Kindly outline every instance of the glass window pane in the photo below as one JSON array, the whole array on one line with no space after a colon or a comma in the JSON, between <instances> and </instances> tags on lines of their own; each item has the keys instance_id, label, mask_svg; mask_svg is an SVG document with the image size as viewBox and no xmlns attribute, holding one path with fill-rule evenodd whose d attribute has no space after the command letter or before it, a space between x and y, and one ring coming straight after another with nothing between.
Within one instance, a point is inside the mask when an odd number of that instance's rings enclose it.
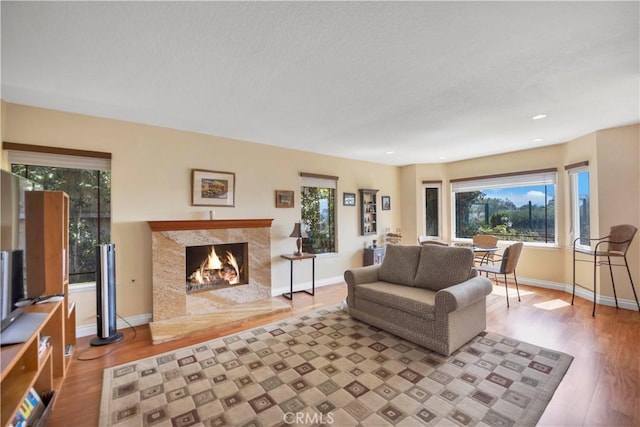
<instances>
[{"instance_id":1,"label":"glass window pane","mask_svg":"<svg viewBox=\"0 0 640 427\"><path fill-rule=\"evenodd\" d=\"M550 185L526 186L494 188L481 191L461 192L455 193L456 233L456 238L470 238L475 234L490 234L495 235L501 240L510 240L549 243L555 243L555 186Z\"/></svg>"},{"instance_id":2,"label":"glass window pane","mask_svg":"<svg viewBox=\"0 0 640 427\"><path fill-rule=\"evenodd\" d=\"M428 236L432 236L439 237L439 188L425 188L425 234Z\"/></svg>"},{"instance_id":3,"label":"glass window pane","mask_svg":"<svg viewBox=\"0 0 640 427\"><path fill-rule=\"evenodd\" d=\"M302 220L306 225L308 237L303 240L303 252L316 254L323 253L335 252L335 188L305 187L301 187Z\"/></svg>"},{"instance_id":4,"label":"glass window pane","mask_svg":"<svg viewBox=\"0 0 640 427\"><path fill-rule=\"evenodd\" d=\"M577 189L574 206L578 209L574 218L577 217L578 225L576 229L579 234L575 237L580 237L580 244L588 246L590 237L590 217L589 212L590 204L589 171L584 171L576 174L575 180Z\"/></svg>"},{"instance_id":5,"label":"glass window pane","mask_svg":"<svg viewBox=\"0 0 640 427\"><path fill-rule=\"evenodd\" d=\"M64 191L69 195L69 274L70 283L90 282L95 280L95 245L110 242L110 171L102 171L13 164L11 170L43 185L43 190Z\"/></svg>"}]
</instances>

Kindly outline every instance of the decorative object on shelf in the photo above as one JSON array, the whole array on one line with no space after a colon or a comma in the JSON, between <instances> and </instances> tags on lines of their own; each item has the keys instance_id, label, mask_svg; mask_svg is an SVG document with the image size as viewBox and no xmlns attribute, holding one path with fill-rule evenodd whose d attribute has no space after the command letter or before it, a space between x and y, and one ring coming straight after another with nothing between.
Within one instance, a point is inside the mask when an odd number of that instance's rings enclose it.
<instances>
[{"instance_id":1,"label":"decorative object on shelf","mask_svg":"<svg viewBox=\"0 0 640 427\"><path fill-rule=\"evenodd\" d=\"M390 210L391 208L390 196L382 196L381 201L382 199L382 210Z\"/></svg>"},{"instance_id":2,"label":"decorative object on shelf","mask_svg":"<svg viewBox=\"0 0 640 427\"><path fill-rule=\"evenodd\" d=\"M400 232L399 230L395 233L387 232L386 235L386 243L391 244L400 244L402 237Z\"/></svg>"},{"instance_id":3,"label":"decorative object on shelf","mask_svg":"<svg viewBox=\"0 0 640 427\"><path fill-rule=\"evenodd\" d=\"M302 239L308 237L307 233L303 226L300 222L296 222L292 231L289 237L297 238L296 239L297 251L293 253L296 256L302 256Z\"/></svg>"},{"instance_id":4,"label":"decorative object on shelf","mask_svg":"<svg viewBox=\"0 0 640 427\"><path fill-rule=\"evenodd\" d=\"M356 204L356 194L354 193L349 193L345 192L344 194L343 192L343 205L346 206L355 206Z\"/></svg>"},{"instance_id":5,"label":"decorative object on shelf","mask_svg":"<svg viewBox=\"0 0 640 427\"><path fill-rule=\"evenodd\" d=\"M192 169L192 206L224 206L231 207L235 206L235 173L219 171L213 171Z\"/></svg>"},{"instance_id":6,"label":"decorative object on shelf","mask_svg":"<svg viewBox=\"0 0 640 427\"><path fill-rule=\"evenodd\" d=\"M379 190L373 189L360 189L360 204L361 210L360 214L361 218L361 235L368 235L377 234L377 210L376 195Z\"/></svg>"},{"instance_id":7,"label":"decorative object on shelf","mask_svg":"<svg viewBox=\"0 0 640 427\"><path fill-rule=\"evenodd\" d=\"M276 208L294 208L294 191L290 190L276 190L275 192Z\"/></svg>"}]
</instances>

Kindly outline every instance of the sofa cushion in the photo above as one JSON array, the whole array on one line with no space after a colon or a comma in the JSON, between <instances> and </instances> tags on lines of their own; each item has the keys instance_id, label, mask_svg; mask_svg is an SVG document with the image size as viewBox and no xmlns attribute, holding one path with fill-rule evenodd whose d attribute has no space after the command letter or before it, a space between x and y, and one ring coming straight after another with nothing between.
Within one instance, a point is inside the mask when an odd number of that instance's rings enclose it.
<instances>
[{"instance_id":1,"label":"sofa cushion","mask_svg":"<svg viewBox=\"0 0 640 427\"><path fill-rule=\"evenodd\" d=\"M357 299L361 299L391 307L428 320L435 320L435 292L426 289L383 282L376 282L357 286L356 291L357 297L355 305L358 309ZM395 319L388 319L392 323Z\"/></svg>"},{"instance_id":2,"label":"sofa cushion","mask_svg":"<svg viewBox=\"0 0 640 427\"><path fill-rule=\"evenodd\" d=\"M437 291L465 281L469 279L472 272L473 264L473 253L470 249L461 247L445 247L434 245L426 245L421 247L420 258L414 281L414 286Z\"/></svg>"},{"instance_id":3,"label":"sofa cushion","mask_svg":"<svg viewBox=\"0 0 640 427\"><path fill-rule=\"evenodd\" d=\"M378 272L378 276L379 280L406 285L413 285L416 270L420 256L420 246L406 246L390 244L386 246L385 255L382 263Z\"/></svg>"}]
</instances>

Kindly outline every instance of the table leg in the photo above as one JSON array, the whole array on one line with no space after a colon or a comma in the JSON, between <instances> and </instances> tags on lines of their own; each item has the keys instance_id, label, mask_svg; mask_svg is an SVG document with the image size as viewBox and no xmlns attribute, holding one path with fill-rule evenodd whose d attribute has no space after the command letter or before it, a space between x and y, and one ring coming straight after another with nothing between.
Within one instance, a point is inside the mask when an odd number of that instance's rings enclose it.
<instances>
[{"instance_id":1,"label":"table leg","mask_svg":"<svg viewBox=\"0 0 640 427\"><path fill-rule=\"evenodd\" d=\"M286 291L283 295L284 297L290 300L292 300L293 296L293 260L290 260L290 293L287 295Z\"/></svg>"}]
</instances>

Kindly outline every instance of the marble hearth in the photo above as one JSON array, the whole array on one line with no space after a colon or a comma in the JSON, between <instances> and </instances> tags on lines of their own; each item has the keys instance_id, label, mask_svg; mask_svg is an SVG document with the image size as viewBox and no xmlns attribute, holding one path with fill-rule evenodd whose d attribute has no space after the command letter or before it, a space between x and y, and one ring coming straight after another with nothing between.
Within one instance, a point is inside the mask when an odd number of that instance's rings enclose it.
<instances>
[{"instance_id":1,"label":"marble hearth","mask_svg":"<svg viewBox=\"0 0 640 427\"><path fill-rule=\"evenodd\" d=\"M150 325L153 344L187 336L227 327L278 312L291 310L290 304L271 297L271 258L270 235L271 219L242 219L236 220L168 221L149 221L152 232L153 306L153 321ZM248 283L210 291L187 294L185 282L186 246L216 245L248 242L248 269L250 273Z\"/></svg>"}]
</instances>

